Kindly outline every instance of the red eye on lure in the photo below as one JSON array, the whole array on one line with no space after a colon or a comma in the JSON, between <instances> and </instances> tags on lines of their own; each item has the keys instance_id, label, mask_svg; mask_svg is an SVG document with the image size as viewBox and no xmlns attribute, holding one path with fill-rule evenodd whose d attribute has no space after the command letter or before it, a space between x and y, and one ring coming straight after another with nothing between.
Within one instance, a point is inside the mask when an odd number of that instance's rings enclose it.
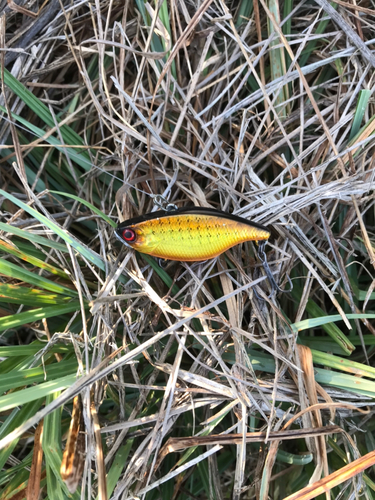
<instances>
[{"instance_id":1,"label":"red eye on lure","mask_svg":"<svg viewBox=\"0 0 375 500\"><path fill-rule=\"evenodd\" d=\"M122 232L121 236L124 241L128 243L133 242L134 242L136 238L136 234L135 231L129 228L125 228Z\"/></svg>"},{"instance_id":2,"label":"red eye on lure","mask_svg":"<svg viewBox=\"0 0 375 500\"><path fill-rule=\"evenodd\" d=\"M119 224L115 231L117 238L128 246L142 253L168 260L191 261L201 261L213 258L219 255L234 246L247 241L255 241L264 243L258 247L262 250L262 262L267 275L275 289L282 291L277 285L268 266L264 250L265 242L270 238L270 232L266 227L237 216L209 208L190 207L186 208L154 212L128 220Z\"/></svg>"}]
</instances>

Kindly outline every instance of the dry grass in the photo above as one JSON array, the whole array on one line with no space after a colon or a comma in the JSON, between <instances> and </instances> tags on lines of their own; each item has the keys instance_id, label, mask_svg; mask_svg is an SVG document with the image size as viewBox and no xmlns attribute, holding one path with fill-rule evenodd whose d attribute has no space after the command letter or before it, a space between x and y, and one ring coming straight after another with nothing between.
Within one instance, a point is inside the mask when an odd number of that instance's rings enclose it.
<instances>
[{"instance_id":1,"label":"dry grass","mask_svg":"<svg viewBox=\"0 0 375 500\"><path fill-rule=\"evenodd\" d=\"M26 498L39 498L65 498L68 493L60 478L61 436L68 428L69 414L57 410L81 393L87 446L81 498L221 498L298 499L298 490L335 472L339 480L303 498L312 498L334 486L332 497L353 498L361 493L371 500L375 494L371 473L341 485L339 468L374 450L372 407L375 396L374 343L374 160L374 5L369 1L330 4L325 0L306 3L190 1L155 3L51 0L45 5L32 0L20 6L0 1L1 124L0 211L0 260L0 326L4 346L0 371L2 425L0 429L1 499ZM290 275L294 292L271 297L254 245L244 244L207 263L171 262L163 269L154 259L120 247L113 237L113 224L152 210L156 194L179 206L193 205L219 208L273 228L266 255L278 283L284 288ZM36 459L31 467L29 432L44 417L44 439L35 438ZM11 386L9 381L29 374L39 366L41 378ZM36 339L50 344L39 354L40 344L29 344ZM41 353L48 371L45 384ZM172 436L177 448L165 443Z\"/></svg>"}]
</instances>

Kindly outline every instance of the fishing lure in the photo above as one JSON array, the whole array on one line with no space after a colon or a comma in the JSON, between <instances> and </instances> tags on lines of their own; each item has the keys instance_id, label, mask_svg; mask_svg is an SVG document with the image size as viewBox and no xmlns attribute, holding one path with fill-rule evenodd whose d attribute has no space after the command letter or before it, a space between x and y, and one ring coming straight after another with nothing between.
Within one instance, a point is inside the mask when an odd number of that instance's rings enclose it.
<instances>
[{"instance_id":1,"label":"fishing lure","mask_svg":"<svg viewBox=\"0 0 375 500\"><path fill-rule=\"evenodd\" d=\"M169 205L167 210L153 212L122 222L115 230L116 237L126 245L142 253L167 260L190 261L201 261L211 259L221 254L235 245L248 241L259 241L259 254L268 278L271 283L273 290L283 291L277 285L267 262L264 246L270 236L270 232L266 227L237 216L226 213L215 209L198 207L178 208L173 205Z\"/></svg>"},{"instance_id":2,"label":"fishing lure","mask_svg":"<svg viewBox=\"0 0 375 500\"><path fill-rule=\"evenodd\" d=\"M122 242L140 252L164 259L184 261L201 261L214 258L237 244L247 241L256 241L267 240L270 236L269 230L263 226L248 221L240 217L209 208L190 207L175 210L154 212L122 222L116 229L116 235Z\"/></svg>"}]
</instances>

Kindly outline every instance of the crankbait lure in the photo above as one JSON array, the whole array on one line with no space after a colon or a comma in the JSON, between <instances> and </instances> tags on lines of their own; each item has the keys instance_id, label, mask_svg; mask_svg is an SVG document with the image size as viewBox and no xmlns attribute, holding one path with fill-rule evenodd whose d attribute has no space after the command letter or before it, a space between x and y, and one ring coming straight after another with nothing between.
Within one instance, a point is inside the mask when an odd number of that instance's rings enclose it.
<instances>
[{"instance_id":1,"label":"crankbait lure","mask_svg":"<svg viewBox=\"0 0 375 500\"><path fill-rule=\"evenodd\" d=\"M116 229L116 235L122 242L140 252L164 259L184 261L201 261L214 258L237 244L249 241L257 241L268 240L270 233L268 229L261 225L249 221L240 217L209 208L190 207L180 209L154 212L122 222Z\"/></svg>"},{"instance_id":2,"label":"crankbait lure","mask_svg":"<svg viewBox=\"0 0 375 500\"><path fill-rule=\"evenodd\" d=\"M125 221L118 225L115 231L116 237L126 245L140 252L164 259L184 261L201 261L213 258L234 246L247 241L258 241L258 254L271 285L272 293L276 291L281 292L293 290L289 276L290 290L282 290L277 284L269 267L264 249L270 233L266 227L243 218L210 208L192 207L179 209L173 205L166 205L166 210L154 212Z\"/></svg>"}]
</instances>

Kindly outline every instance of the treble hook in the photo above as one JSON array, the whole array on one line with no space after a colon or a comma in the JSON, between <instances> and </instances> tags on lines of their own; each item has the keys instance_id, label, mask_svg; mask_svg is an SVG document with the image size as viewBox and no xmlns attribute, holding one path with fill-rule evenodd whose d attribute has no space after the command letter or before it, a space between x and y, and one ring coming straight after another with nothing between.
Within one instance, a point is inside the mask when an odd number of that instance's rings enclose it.
<instances>
[{"instance_id":1,"label":"treble hook","mask_svg":"<svg viewBox=\"0 0 375 500\"><path fill-rule=\"evenodd\" d=\"M172 203L168 203L168 201L161 195L154 195L153 197L154 205L155 205L165 211L168 212L174 211L178 209L176 205Z\"/></svg>"},{"instance_id":2,"label":"treble hook","mask_svg":"<svg viewBox=\"0 0 375 500\"><path fill-rule=\"evenodd\" d=\"M287 277L290 287L288 290L280 288L276 282L274 277L268 264L267 258L264 250L267 241L263 240L258 243L258 256L262 263L263 267L271 286L272 291L271 292L271 297L275 292L286 293L290 293L293 289L293 284L289 276Z\"/></svg>"}]
</instances>

